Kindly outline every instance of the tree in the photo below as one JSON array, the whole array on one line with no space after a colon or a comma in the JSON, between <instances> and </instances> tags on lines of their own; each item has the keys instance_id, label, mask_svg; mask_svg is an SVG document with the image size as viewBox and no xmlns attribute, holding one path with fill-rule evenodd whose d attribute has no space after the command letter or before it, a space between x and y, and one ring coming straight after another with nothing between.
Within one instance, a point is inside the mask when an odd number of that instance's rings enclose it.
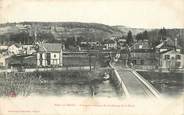
<instances>
[{"instance_id":1,"label":"tree","mask_svg":"<svg viewBox=\"0 0 184 115\"><path fill-rule=\"evenodd\" d=\"M130 30L127 35L127 37L126 41L129 46L131 46L133 43L133 39L132 32Z\"/></svg>"},{"instance_id":2,"label":"tree","mask_svg":"<svg viewBox=\"0 0 184 115\"><path fill-rule=\"evenodd\" d=\"M41 32L43 33L38 33L38 37L37 35L39 41L53 42L56 41L56 40L52 33L47 33Z\"/></svg>"},{"instance_id":3,"label":"tree","mask_svg":"<svg viewBox=\"0 0 184 115\"><path fill-rule=\"evenodd\" d=\"M146 31L144 31L142 35L143 40L148 40L149 39L148 32Z\"/></svg>"},{"instance_id":4,"label":"tree","mask_svg":"<svg viewBox=\"0 0 184 115\"><path fill-rule=\"evenodd\" d=\"M136 35L136 40L148 40L149 38L148 32L146 31L143 32Z\"/></svg>"},{"instance_id":5,"label":"tree","mask_svg":"<svg viewBox=\"0 0 184 115\"><path fill-rule=\"evenodd\" d=\"M140 33L136 35L136 40L143 40L143 35L144 34Z\"/></svg>"},{"instance_id":6,"label":"tree","mask_svg":"<svg viewBox=\"0 0 184 115\"><path fill-rule=\"evenodd\" d=\"M29 34L25 32L20 32L22 33L10 34L10 38L9 36L10 40L11 41L15 43L29 44L33 42L33 38L29 36Z\"/></svg>"},{"instance_id":7,"label":"tree","mask_svg":"<svg viewBox=\"0 0 184 115\"><path fill-rule=\"evenodd\" d=\"M160 29L159 33L159 37L160 41L165 40L166 40L167 34L167 30L163 27L164 28Z\"/></svg>"},{"instance_id":8,"label":"tree","mask_svg":"<svg viewBox=\"0 0 184 115\"><path fill-rule=\"evenodd\" d=\"M81 42L86 40L85 39L85 38L81 36L77 37L76 45L77 43L77 45L81 45Z\"/></svg>"},{"instance_id":9,"label":"tree","mask_svg":"<svg viewBox=\"0 0 184 115\"><path fill-rule=\"evenodd\" d=\"M69 37L71 38L67 38L67 40L65 42L65 46L68 50L70 47L71 46L76 46L75 38L73 37Z\"/></svg>"}]
</instances>

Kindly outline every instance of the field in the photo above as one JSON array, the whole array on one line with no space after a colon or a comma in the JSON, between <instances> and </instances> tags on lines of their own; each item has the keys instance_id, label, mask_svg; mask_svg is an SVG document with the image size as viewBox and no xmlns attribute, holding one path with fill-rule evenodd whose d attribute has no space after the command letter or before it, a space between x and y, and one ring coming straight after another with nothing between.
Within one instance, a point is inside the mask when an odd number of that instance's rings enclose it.
<instances>
[{"instance_id":1,"label":"field","mask_svg":"<svg viewBox=\"0 0 184 115\"><path fill-rule=\"evenodd\" d=\"M91 61L91 65L94 65L96 63L95 60L97 58L93 57L95 56L91 57L91 59L87 56L63 56L63 65L66 66L89 66Z\"/></svg>"}]
</instances>

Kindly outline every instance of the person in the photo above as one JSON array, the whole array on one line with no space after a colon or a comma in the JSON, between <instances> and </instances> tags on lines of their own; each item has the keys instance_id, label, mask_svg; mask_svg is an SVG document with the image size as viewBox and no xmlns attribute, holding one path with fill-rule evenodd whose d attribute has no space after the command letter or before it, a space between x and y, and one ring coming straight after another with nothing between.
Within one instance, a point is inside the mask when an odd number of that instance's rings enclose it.
<instances>
[{"instance_id":1,"label":"person","mask_svg":"<svg viewBox=\"0 0 184 115\"><path fill-rule=\"evenodd\" d=\"M133 68L133 63L131 61L130 65L130 68Z\"/></svg>"},{"instance_id":2,"label":"person","mask_svg":"<svg viewBox=\"0 0 184 115\"><path fill-rule=\"evenodd\" d=\"M110 76L106 71L104 74L104 78L103 76L104 80L109 80Z\"/></svg>"}]
</instances>

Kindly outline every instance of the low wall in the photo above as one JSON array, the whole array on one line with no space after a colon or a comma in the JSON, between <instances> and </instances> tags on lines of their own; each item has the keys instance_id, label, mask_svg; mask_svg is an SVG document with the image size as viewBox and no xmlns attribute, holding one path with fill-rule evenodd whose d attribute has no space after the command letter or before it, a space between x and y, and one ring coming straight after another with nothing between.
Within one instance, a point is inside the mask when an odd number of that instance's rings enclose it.
<instances>
[{"instance_id":1,"label":"low wall","mask_svg":"<svg viewBox=\"0 0 184 115\"><path fill-rule=\"evenodd\" d=\"M111 78L112 82L116 88L118 93L119 95L120 93L120 97L121 96L125 95L125 91L123 87L122 81L115 69L112 69L111 74Z\"/></svg>"}]
</instances>

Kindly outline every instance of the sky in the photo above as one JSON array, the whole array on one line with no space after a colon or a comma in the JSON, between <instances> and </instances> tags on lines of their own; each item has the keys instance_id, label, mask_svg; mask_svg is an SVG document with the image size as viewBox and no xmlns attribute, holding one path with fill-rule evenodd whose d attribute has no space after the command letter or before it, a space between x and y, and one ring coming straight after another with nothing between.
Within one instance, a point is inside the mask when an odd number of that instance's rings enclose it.
<instances>
[{"instance_id":1,"label":"sky","mask_svg":"<svg viewBox=\"0 0 184 115\"><path fill-rule=\"evenodd\" d=\"M55 22L53 21L62 22L86 22L101 23L109 25L122 25L130 27L141 28L159 28L163 27L170 28L184 28L184 0L0 0L0 23L15 22L30 21L34 21Z\"/></svg>"}]
</instances>

